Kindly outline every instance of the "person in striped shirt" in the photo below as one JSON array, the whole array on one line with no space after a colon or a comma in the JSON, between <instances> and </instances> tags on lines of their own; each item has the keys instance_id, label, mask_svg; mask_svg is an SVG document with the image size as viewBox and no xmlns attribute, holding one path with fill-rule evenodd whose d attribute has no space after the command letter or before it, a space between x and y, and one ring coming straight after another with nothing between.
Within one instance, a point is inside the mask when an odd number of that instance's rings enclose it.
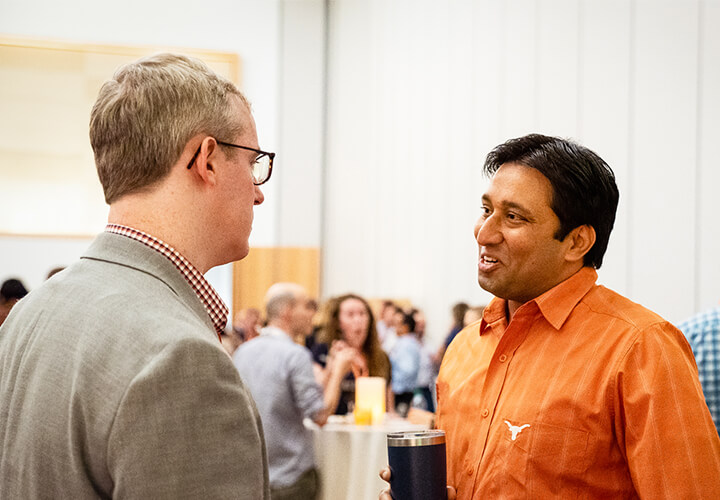
<instances>
[{"instance_id":1,"label":"person in striped shirt","mask_svg":"<svg viewBox=\"0 0 720 500\"><path fill-rule=\"evenodd\" d=\"M717 430L720 434L720 307L715 307L687 319L677 326L685 334L690 344L698 366L698 374L706 400Z\"/></svg>"}]
</instances>

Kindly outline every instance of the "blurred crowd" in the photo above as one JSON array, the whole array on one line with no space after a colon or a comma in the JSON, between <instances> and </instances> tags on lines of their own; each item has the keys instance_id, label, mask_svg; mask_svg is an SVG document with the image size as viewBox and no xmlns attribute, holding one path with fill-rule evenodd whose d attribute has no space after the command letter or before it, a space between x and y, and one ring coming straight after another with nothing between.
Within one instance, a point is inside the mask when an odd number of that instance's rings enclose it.
<instances>
[{"instance_id":1,"label":"blurred crowd","mask_svg":"<svg viewBox=\"0 0 720 500\"><path fill-rule=\"evenodd\" d=\"M370 300L356 294L346 294L329 298L321 303L305 295L302 300L293 301L289 313L289 334L296 344L303 346L311 353L317 383L325 386L328 375L328 363L342 351L352 351L351 368L342 382L340 398L334 412L341 415L353 412L355 385L357 376L373 376L385 378L388 390L387 409L405 417L411 407L435 412L435 381L445 350L455 336L464 326L480 320L484 306L470 306L462 301L452 306L448 328L438 348L427 340L425 313L405 300ZM268 324L268 312L254 307L247 307L236 311L231 325L222 337L222 344L232 357L240 346L260 336Z\"/></svg>"},{"instance_id":2,"label":"blurred crowd","mask_svg":"<svg viewBox=\"0 0 720 500\"><path fill-rule=\"evenodd\" d=\"M328 364L344 350L351 359L350 368L341 383L341 393L334 413L344 415L353 411L355 392L355 379L360 376L373 376L385 378L387 385L387 410L405 416L411 408L435 412L435 382L444 353L451 341L464 327L481 319L484 306L473 306L460 302L452 306L447 330L438 347L427 341L425 313L405 300L369 300L357 294L347 294L330 298L321 303L304 293L303 300L293 300L289 308L288 333L295 343L306 348L311 355L316 381L325 387L329 375ZM221 337L223 346L231 357L240 346L260 336L267 327L270 313L267 302L262 311L255 307L242 308L234 313L233 320ZM28 289L19 278L9 278L4 281L0 289L0 326L14 305L28 293ZM59 267L48 272L47 279L64 269Z\"/></svg>"}]
</instances>

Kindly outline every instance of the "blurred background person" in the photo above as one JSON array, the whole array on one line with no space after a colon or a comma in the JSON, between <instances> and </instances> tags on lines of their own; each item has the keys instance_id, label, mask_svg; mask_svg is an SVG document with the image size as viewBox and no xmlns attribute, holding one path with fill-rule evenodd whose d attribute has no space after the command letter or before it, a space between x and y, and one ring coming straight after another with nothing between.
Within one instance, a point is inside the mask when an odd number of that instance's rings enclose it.
<instances>
[{"instance_id":1,"label":"blurred background person","mask_svg":"<svg viewBox=\"0 0 720 500\"><path fill-rule=\"evenodd\" d=\"M420 367L420 345L416 339L414 333L416 324L412 314L400 313L401 317L400 321L396 324L396 331L397 339L389 355L392 373L392 388L394 396L395 409L403 418L407 415L413 399L415 390L417 386L418 374Z\"/></svg>"},{"instance_id":2,"label":"blurred background person","mask_svg":"<svg viewBox=\"0 0 720 500\"><path fill-rule=\"evenodd\" d=\"M4 281L0 288L0 326L9 314L13 306L28 293L28 291L23 283L18 278L11 278Z\"/></svg>"},{"instance_id":3,"label":"blurred background person","mask_svg":"<svg viewBox=\"0 0 720 500\"><path fill-rule=\"evenodd\" d=\"M355 294L346 294L329 301L327 322L319 332L318 341L312 349L313 359L319 367L319 376L321 380L326 379L328 375L327 366L340 351L350 349L353 354L351 371L342 382L342 393L335 414L346 414L354 408L355 388L355 378L361 376L371 376L382 377L386 379L388 396L387 407L390 411L393 407L391 385L391 371L389 358L380 345L371 308L365 299Z\"/></svg>"},{"instance_id":4,"label":"blurred background person","mask_svg":"<svg viewBox=\"0 0 720 500\"><path fill-rule=\"evenodd\" d=\"M349 371L354 353L348 349L336 352L327 366L326 384L323 388L315 379L311 354L307 348L297 343L298 338L308 336L312 329L312 320L315 310L312 301L303 287L294 283L276 283L268 289L265 299L267 326L262 329L261 335L252 341L243 343L236 351L233 358L234 363L253 396L262 419L267 446L272 500L314 500L320 485L315 465L311 430L304 427L303 418L309 418L319 425L324 425L337 406L342 380Z\"/></svg>"},{"instance_id":5,"label":"blurred background person","mask_svg":"<svg viewBox=\"0 0 720 500\"><path fill-rule=\"evenodd\" d=\"M260 311L255 308L243 308L236 312L233 318L232 326L224 331L221 335L221 342L226 351L232 356L237 348L247 340L250 340L258 336L260 332Z\"/></svg>"},{"instance_id":6,"label":"blurred background person","mask_svg":"<svg viewBox=\"0 0 720 500\"><path fill-rule=\"evenodd\" d=\"M240 343L250 340L256 337L260 334L261 327L260 322L261 316L260 311L256 308L250 307L241 309L234 315L233 328L232 328L234 335L238 337Z\"/></svg>"},{"instance_id":7,"label":"blurred background person","mask_svg":"<svg viewBox=\"0 0 720 500\"><path fill-rule=\"evenodd\" d=\"M678 327L686 337L692 349L697 365L699 378L707 405L709 409L716 429L720 435L720 306L698 314L680 323Z\"/></svg>"},{"instance_id":8,"label":"blurred background person","mask_svg":"<svg viewBox=\"0 0 720 500\"><path fill-rule=\"evenodd\" d=\"M334 303L338 298L330 298L319 305L317 310L313 318L313 328L311 334L306 337L305 342L305 346L312 351L314 347L318 342L318 338L323 328L328 324L330 312L335 308ZM319 382L322 378L322 367L316 363L314 365Z\"/></svg>"},{"instance_id":9,"label":"blurred background person","mask_svg":"<svg viewBox=\"0 0 720 500\"><path fill-rule=\"evenodd\" d=\"M469 307L465 313L463 320L463 326L467 326L473 323L482 319L483 312L486 306L482 305L478 306Z\"/></svg>"},{"instance_id":10,"label":"blurred background person","mask_svg":"<svg viewBox=\"0 0 720 500\"><path fill-rule=\"evenodd\" d=\"M395 330L395 322L394 317L397 307L392 300L384 300L382 303L377 324L377 330L379 339L386 353L390 350L395 340L396 335Z\"/></svg>"},{"instance_id":11,"label":"blurred background person","mask_svg":"<svg viewBox=\"0 0 720 500\"><path fill-rule=\"evenodd\" d=\"M424 313L420 310L414 308L411 312L415 323L415 337L420 346L420 363L417 380L417 384L412 406L418 408L434 413L434 386L436 375L432 360L435 351L426 343L426 319Z\"/></svg>"},{"instance_id":12,"label":"blurred background person","mask_svg":"<svg viewBox=\"0 0 720 500\"><path fill-rule=\"evenodd\" d=\"M469 307L467 303L463 302L458 302L451 308L452 322L450 329L443 342L438 349L433 361L438 369L448 347L457 334L461 331L464 326L464 316Z\"/></svg>"},{"instance_id":13,"label":"blurred background person","mask_svg":"<svg viewBox=\"0 0 720 500\"><path fill-rule=\"evenodd\" d=\"M293 340L299 345L307 347L308 339L313 335L314 329L313 321L318 312L318 302L311 298L310 297L305 304L305 311L309 318L309 323L306 329L304 328L296 333Z\"/></svg>"}]
</instances>

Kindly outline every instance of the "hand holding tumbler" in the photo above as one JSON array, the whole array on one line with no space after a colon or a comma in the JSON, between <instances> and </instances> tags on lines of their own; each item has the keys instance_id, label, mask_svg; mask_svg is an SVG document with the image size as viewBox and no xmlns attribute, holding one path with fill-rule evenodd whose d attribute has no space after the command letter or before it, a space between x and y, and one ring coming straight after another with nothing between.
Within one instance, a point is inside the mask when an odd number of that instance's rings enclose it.
<instances>
[{"instance_id":1,"label":"hand holding tumbler","mask_svg":"<svg viewBox=\"0 0 720 500\"><path fill-rule=\"evenodd\" d=\"M447 500L447 483L445 437L444 431L438 430L419 431L391 433L387 435L388 456L391 473L390 484L390 492L393 499L398 500Z\"/></svg>"}]
</instances>

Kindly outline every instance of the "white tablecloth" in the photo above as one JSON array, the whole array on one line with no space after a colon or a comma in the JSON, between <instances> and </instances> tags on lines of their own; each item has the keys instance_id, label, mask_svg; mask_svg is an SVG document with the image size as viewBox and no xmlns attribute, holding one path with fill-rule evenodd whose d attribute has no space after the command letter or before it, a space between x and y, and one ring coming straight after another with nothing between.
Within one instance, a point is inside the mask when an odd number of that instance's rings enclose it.
<instances>
[{"instance_id":1,"label":"white tablecloth","mask_svg":"<svg viewBox=\"0 0 720 500\"><path fill-rule=\"evenodd\" d=\"M315 458L320 476L321 488L320 500L377 500L380 491L388 485L378 477L380 469L387 465L387 433L403 431L428 429L424 426L410 423L401 419L387 419L383 425L375 426L356 426L350 423L338 422L341 418L337 417L322 428L306 421L306 425L312 429L314 438Z\"/></svg>"}]
</instances>

